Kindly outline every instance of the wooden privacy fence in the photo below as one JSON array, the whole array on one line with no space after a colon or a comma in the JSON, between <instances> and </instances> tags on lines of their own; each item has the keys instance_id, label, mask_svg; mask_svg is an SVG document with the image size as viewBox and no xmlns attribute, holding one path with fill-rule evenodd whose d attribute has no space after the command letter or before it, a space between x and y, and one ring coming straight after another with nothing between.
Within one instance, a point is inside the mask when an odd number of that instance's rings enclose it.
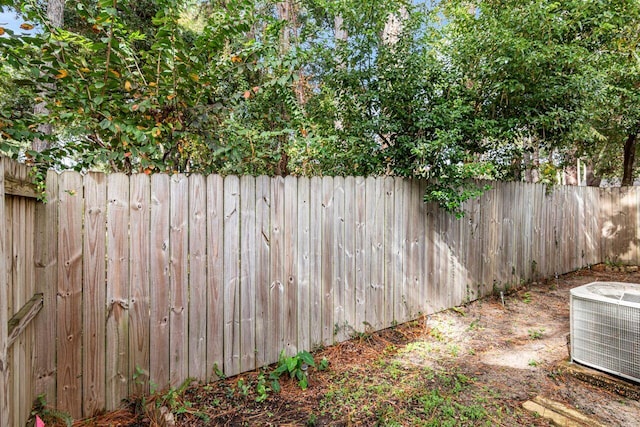
<instances>
[{"instance_id":1,"label":"wooden privacy fence","mask_svg":"<svg viewBox=\"0 0 640 427\"><path fill-rule=\"evenodd\" d=\"M524 281L559 274L608 259L637 263L638 191L634 189L603 189L560 186L547 195L543 185L492 182L493 189L477 200L467 203L467 214L461 221L422 201L425 182L397 178L327 177L322 178L174 175L48 173L47 205L5 194L3 214L6 222L2 240L4 278L0 296L0 362L8 360L9 374L2 370L2 416L10 426L24 421L34 396L44 392L48 403L78 418L116 407L122 398L179 383L190 377L206 380L213 376L215 366L229 376L275 362L282 348L289 354L347 339L354 331L377 330L462 303ZM6 324L19 307L36 293L43 293L43 308L6 354ZM18 166L6 162L4 175Z\"/></svg>"}]
</instances>

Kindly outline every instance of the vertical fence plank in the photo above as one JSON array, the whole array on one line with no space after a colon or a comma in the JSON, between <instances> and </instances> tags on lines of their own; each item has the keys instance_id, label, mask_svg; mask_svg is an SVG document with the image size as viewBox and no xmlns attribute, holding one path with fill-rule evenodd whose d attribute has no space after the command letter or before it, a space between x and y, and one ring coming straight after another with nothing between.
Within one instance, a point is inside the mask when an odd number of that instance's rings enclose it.
<instances>
[{"instance_id":1,"label":"vertical fence plank","mask_svg":"<svg viewBox=\"0 0 640 427\"><path fill-rule=\"evenodd\" d=\"M25 294L29 289L29 284L27 280L27 264L28 255L26 245L26 226L30 219L26 217L26 201L24 197L12 196L12 264L11 268L12 274L12 282L14 287L13 296L13 302L14 312L20 309L30 297ZM13 360L14 382L14 411L17 420L23 420L28 417L30 408L26 406L30 401L28 386L30 382L30 370L28 366L30 359L28 351L29 339L26 329L16 340L11 349ZM26 174L22 166L12 161L12 176L19 181L26 181Z\"/></svg>"},{"instance_id":2,"label":"vertical fence plank","mask_svg":"<svg viewBox=\"0 0 640 427\"><path fill-rule=\"evenodd\" d=\"M310 184L309 178L303 177L298 178L298 197L297 226L298 230L297 239L297 275L298 279L297 302L298 334L297 338L299 350L307 350L311 349L310 340L310 246Z\"/></svg>"},{"instance_id":3,"label":"vertical fence plank","mask_svg":"<svg viewBox=\"0 0 640 427\"><path fill-rule=\"evenodd\" d=\"M395 282L394 273L395 258L393 248L395 233L394 224L395 212L394 181L393 177L383 177L383 215L384 219L383 230L383 272L384 294L384 323L386 327L394 325L394 280Z\"/></svg>"},{"instance_id":4,"label":"vertical fence plank","mask_svg":"<svg viewBox=\"0 0 640 427\"><path fill-rule=\"evenodd\" d=\"M188 236L189 283L188 354L188 376L203 379L207 377L207 286L207 196L206 178L201 175L191 175L189 179L189 197Z\"/></svg>"},{"instance_id":5,"label":"vertical fence plank","mask_svg":"<svg viewBox=\"0 0 640 427\"><path fill-rule=\"evenodd\" d=\"M43 305L40 315L35 318L36 342L39 344L35 346L34 357L35 395L44 394L48 402L56 402L56 320L57 262L58 224L57 218L58 210L58 174L54 171L48 171L46 185L46 203L38 203L36 210L36 223L37 235L35 247L36 281L36 291L43 293ZM104 265L104 254L102 260Z\"/></svg>"},{"instance_id":6,"label":"vertical fence plank","mask_svg":"<svg viewBox=\"0 0 640 427\"><path fill-rule=\"evenodd\" d=\"M150 236L150 283L150 335L149 339L151 351L150 356L150 369L149 382L159 387L163 387L169 384L169 328L170 304L169 289L170 281L169 276L170 252L170 180L168 175L154 174L151 178L151 202L150 227L153 231Z\"/></svg>"},{"instance_id":7,"label":"vertical fence plank","mask_svg":"<svg viewBox=\"0 0 640 427\"><path fill-rule=\"evenodd\" d=\"M368 258L369 266L368 270L367 291L366 297L367 301L365 316L368 323L373 330L382 329L384 322L384 286L383 282L384 278L384 260L382 251L384 234L384 207L382 179L377 179L369 176L365 183L367 195L366 202L366 227Z\"/></svg>"},{"instance_id":8,"label":"vertical fence plank","mask_svg":"<svg viewBox=\"0 0 640 427\"><path fill-rule=\"evenodd\" d=\"M297 327L298 320L297 313L297 288L298 284L297 269L297 237L298 233L297 214L298 203L297 184L297 178L293 176L287 176L285 179L285 206L284 215L285 233L283 234L284 242L284 274L283 278L284 292L283 296L284 300L284 348L287 354L292 355L298 353L297 334L298 336Z\"/></svg>"},{"instance_id":9,"label":"vertical fence plank","mask_svg":"<svg viewBox=\"0 0 640 427\"><path fill-rule=\"evenodd\" d=\"M6 276L3 278L6 282L7 290L7 301L8 319L20 308L15 306L15 295L17 288L13 278L14 274L13 255L14 251L13 240L13 213L14 197L3 196L5 207L5 224L4 222L6 250L2 255L5 260L6 270ZM9 397L8 401L9 425L14 425L19 423L19 396L17 388L19 383L19 378L16 378L17 372L15 358L15 345L11 348L7 348L7 354L6 359L8 375L8 388L4 391ZM6 159L2 159L5 166L5 171L11 171L10 165Z\"/></svg>"},{"instance_id":10,"label":"vertical fence plank","mask_svg":"<svg viewBox=\"0 0 640 427\"><path fill-rule=\"evenodd\" d=\"M188 284L188 234L189 182L187 176L180 174L171 176L170 185L170 314L169 320L170 336L169 340L170 362L170 384L175 387L183 383L188 377L188 321L189 317Z\"/></svg>"},{"instance_id":11,"label":"vertical fence plank","mask_svg":"<svg viewBox=\"0 0 640 427\"><path fill-rule=\"evenodd\" d=\"M206 178L201 175L191 175L189 179L189 225L188 229L189 261L189 299L188 340L188 376L193 378L206 379L208 374L207 361L207 287L207 191Z\"/></svg>"},{"instance_id":12,"label":"vertical fence plank","mask_svg":"<svg viewBox=\"0 0 640 427\"><path fill-rule=\"evenodd\" d=\"M10 426L13 420L10 416L9 387L8 342L9 298L9 285L7 279L6 253L8 252L7 235L10 229L6 227L5 200L5 183L4 179L5 173L4 162L0 162L0 227L3 227L0 231L0 425L6 426Z\"/></svg>"},{"instance_id":13,"label":"vertical fence plank","mask_svg":"<svg viewBox=\"0 0 640 427\"><path fill-rule=\"evenodd\" d=\"M309 281L310 299L310 335L309 339L311 348L317 347L322 345L322 263L322 185L322 179L318 177L312 177L310 183L310 217L309 221L310 225L309 235L310 239Z\"/></svg>"},{"instance_id":14,"label":"vertical fence plank","mask_svg":"<svg viewBox=\"0 0 640 427\"><path fill-rule=\"evenodd\" d=\"M322 266L321 287L322 285L322 342L325 346L333 344L334 315L333 296L334 291L333 284L334 279L333 262L332 256L334 241L334 224L333 177L324 177L322 181L322 256L321 260Z\"/></svg>"},{"instance_id":15,"label":"vertical fence plank","mask_svg":"<svg viewBox=\"0 0 640 427\"><path fill-rule=\"evenodd\" d=\"M405 292L404 298L407 309L407 320L416 317L420 311L419 288L423 279L420 277L420 262L421 240L424 236L420 236L421 222L421 214L420 209L424 206L421 195L419 193L419 181L415 179L410 179L407 183L404 194L404 221L405 257L405 270L404 274Z\"/></svg>"},{"instance_id":16,"label":"vertical fence plank","mask_svg":"<svg viewBox=\"0 0 640 427\"><path fill-rule=\"evenodd\" d=\"M239 287L240 307L240 367L242 371L255 370L255 351L256 347L255 330L255 301L256 287L255 254L256 200L255 178L251 176L241 176L240 181L240 276Z\"/></svg>"},{"instance_id":17,"label":"vertical fence plank","mask_svg":"<svg viewBox=\"0 0 640 427\"><path fill-rule=\"evenodd\" d=\"M129 369L130 393L137 395L148 393L149 389L149 370L150 350L149 343L150 325L149 321L150 263L150 181L148 176L144 174L137 174L130 177L130 260L131 264L129 286Z\"/></svg>"},{"instance_id":18,"label":"vertical fence plank","mask_svg":"<svg viewBox=\"0 0 640 427\"><path fill-rule=\"evenodd\" d=\"M224 370L224 353L223 349L224 329L224 245L224 182L222 177L218 175L212 175L207 178L207 268L208 272L207 289L207 369L214 375Z\"/></svg>"},{"instance_id":19,"label":"vertical fence plank","mask_svg":"<svg viewBox=\"0 0 640 427\"><path fill-rule=\"evenodd\" d=\"M35 214L36 200L32 199L22 198L25 202L25 232L24 236L26 253L25 254L25 278L26 282L24 288L25 295L24 296L26 302L32 298L36 292L34 265L34 250L35 224ZM33 401L36 396L34 393L35 379L33 375L34 367L33 353L35 348L38 344L35 340L35 323L30 323L24 332L26 344L25 354L27 355L26 368L25 399L23 412L26 418L30 416ZM28 169L23 165L25 183L30 180Z\"/></svg>"},{"instance_id":20,"label":"vertical fence plank","mask_svg":"<svg viewBox=\"0 0 640 427\"><path fill-rule=\"evenodd\" d=\"M424 181L416 180L413 184L411 197L414 216L412 220L414 223L412 241L415 262L411 284L413 288L413 308L411 312L413 318L425 312L426 307L425 300L426 300L425 289L428 284L426 277L425 264L426 240L427 242L425 227L426 205L423 200L423 198L426 188Z\"/></svg>"},{"instance_id":21,"label":"vertical fence plank","mask_svg":"<svg viewBox=\"0 0 640 427\"><path fill-rule=\"evenodd\" d=\"M271 343L269 339L269 330L271 326L269 314L270 270L270 203L271 191L270 187L271 179L265 175L256 178L256 218L255 231L256 253L255 263L256 277L256 366L264 366L275 361L269 359Z\"/></svg>"},{"instance_id":22,"label":"vertical fence plank","mask_svg":"<svg viewBox=\"0 0 640 427\"><path fill-rule=\"evenodd\" d=\"M355 287L355 299L356 303L355 310L355 321L353 327L354 331L362 332L365 320L366 322L366 277L368 266L367 260L368 250L366 246L366 193L365 178L356 176L355 181Z\"/></svg>"},{"instance_id":23,"label":"vertical fence plank","mask_svg":"<svg viewBox=\"0 0 640 427\"><path fill-rule=\"evenodd\" d=\"M271 232L270 265L269 318L271 324L268 329L269 339L269 360L274 362L278 360L279 353L284 347L283 303L284 289L284 239L283 235L284 231L284 179L281 177L276 177L272 179L271 192Z\"/></svg>"},{"instance_id":24,"label":"vertical fence plank","mask_svg":"<svg viewBox=\"0 0 640 427\"><path fill-rule=\"evenodd\" d=\"M393 273L393 296L394 314L393 321L400 323L404 322L407 317L406 305L404 303L405 296L404 291L405 284L404 279L405 258L404 255L404 217L403 213L405 208L404 199L405 188L403 179L399 178L394 178L394 201L395 211L392 224L394 230L393 241L391 244L391 250L394 258Z\"/></svg>"},{"instance_id":25,"label":"vertical fence plank","mask_svg":"<svg viewBox=\"0 0 640 427\"><path fill-rule=\"evenodd\" d=\"M106 343L107 348L106 359L106 402L107 408L115 408L122 398L128 396L128 376L129 372L128 363L128 344L129 318L128 314L129 290L128 282L129 273L129 179L125 174L112 174L107 177L107 195L108 201L107 224L107 290Z\"/></svg>"},{"instance_id":26,"label":"vertical fence plank","mask_svg":"<svg viewBox=\"0 0 640 427\"><path fill-rule=\"evenodd\" d=\"M106 175L99 173L89 173L84 178L85 199L84 204L85 216L84 220L83 279L83 319L84 323L83 332L83 412L85 416L92 416L105 408L106 351L105 344L106 337L104 309L107 305L105 276L106 236L105 232L107 207L106 180Z\"/></svg>"},{"instance_id":27,"label":"vertical fence plank","mask_svg":"<svg viewBox=\"0 0 640 427\"><path fill-rule=\"evenodd\" d=\"M82 180L78 173L66 172L60 176L59 185L59 234L58 247L59 261L58 265L57 340L57 406L69 412L73 418L82 416L82 363L81 354L82 338L81 334L82 300Z\"/></svg>"},{"instance_id":28,"label":"vertical fence plank","mask_svg":"<svg viewBox=\"0 0 640 427\"><path fill-rule=\"evenodd\" d=\"M224 306L224 372L228 377L240 373L240 297L239 293L240 265L240 244L239 240L240 234L240 179L236 176L227 176L224 181Z\"/></svg>"},{"instance_id":29,"label":"vertical fence plank","mask_svg":"<svg viewBox=\"0 0 640 427\"><path fill-rule=\"evenodd\" d=\"M356 279L355 264L355 238L356 216L356 205L355 201L356 181L354 177L346 177L344 180L344 262L343 270L344 284L344 318L341 326L339 339L346 340L351 336L352 329L356 324L356 294L355 283Z\"/></svg>"},{"instance_id":30,"label":"vertical fence plank","mask_svg":"<svg viewBox=\"0 0 640 427\"><path fill-rule=\"evenodd\" d=\"M334 198L333 202L334 206L334 244L332 254L334 269L333 273L334 277L334 296L333 300L334 314L334 339L339 342L345 340L349 333L345 328L345 244L345 183L343 177L334 177L334 186L333 190Z\"/></svg>"}]
</instances>

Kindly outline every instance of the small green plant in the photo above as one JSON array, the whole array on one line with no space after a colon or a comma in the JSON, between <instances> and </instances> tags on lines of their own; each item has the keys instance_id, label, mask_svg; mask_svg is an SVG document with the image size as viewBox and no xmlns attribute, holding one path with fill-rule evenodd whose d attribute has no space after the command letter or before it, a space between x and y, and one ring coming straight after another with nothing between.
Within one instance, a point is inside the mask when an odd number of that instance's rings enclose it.
<instances>
[{"instance_id":1,"label":"small green plant","mask_svg":"<svg viewBox=\"0 0 640 427\"><path fill-rule=\"evenodd\" d=\"M525 292L523 295L522 300L525 304L529 304L531 301L531 296L530 292Z\"/></svg>"},{"instance_id":2,"label":"small green plant","mask_svg":"<svg viewBox=\"0 0 640 427\"><path fill-rule=\"evenodd\" d=\"M148 376L147 372L139 366L136 366L135 370L132 376L132 378L135 384L139 385L143 385L144 383L144 378Z\"/></svg>"},{"instance_id":3,"label":"small green plant","mask_svg":"<svg viewBox=\"0 0 640 427\"><path fill-rule=\"evenodd\" d=\"M459 348L457 345L453 344L449 346L449 350L450 354L454 357L457 357L459 353Z\"/></svg>"},{"instance_id":4,"label":"small green plant","mask_svg":"<svg viewBox=\"0 0 640 427\"><path fill-rule=\"evenodd\" d=\"M291 379L296 379L301 389L305 390L308 386L308 382L307 369L310 367L316 367L313 357L309 352L305 351L300 352L294 356L286 356L285 352L283 349L280 354L278 365L274 371L269 375L276 383L283 374L288 374ZM277 388L279 391L279 383ZM328 367L328 362L326 364Z\"/></svg>"},{"instance_id":5,"label":"small green plant","mask_svg":"<svg viewBox=\"0 0 640 427\"><path fill-rule=\"evenodd\" d=\"M328 369L329 363L328 359L325 357L323 357L317 367L318 370L320 371L324 371Z\"/></svg>"},{"instance_id":6,"label":"small green plant","mask_svg":"<svg viewBox=\"0 0 640 427\"><path fill-rule=\"evenodd\" d=\"M218 379L225 379L226 377L226 376L222 370L220 370L216 362L213 366L213 371L215 375Z\"/></svg>"},{"instance_id":7,"label":"small green plant","mask_svg":"<svg viewBox=\"0 0 640 427\"><path fill-rule=\"evenodd\" d=\"M267 381L263 372L258 375L255 389L256 395L255 401L258 403L262 402L266 400L268 396L268 393L273 390L267 385Z\"/></svg>"},{"instance_id":8,"label":"small green plant","mask_svg":"<svg viewBox=\"0 0 640 427\"><path fill-rule=\"evenodd\" d=\"M250 384L245 382L244 379L240 378L237 382L237 389L238 391L242 396L247 397L251 388Z\"/></svg>"},{"instance_id":9,"label":"small green plant","mask_svg":"<svg viewBox=\"0 0 640 427\"><path fill-rule=\"evenodd\" d=\"M534 367L538 366L538 362L534 359L531 359L528 361L528 365Z\"/></svg>"},{"instance_id":10,"label":"small green plant","mask_svg":"<svg viewBox=\"0 0 640 427\"><path fill-rule=\"evenodd\" d=\"M468 330L471 331L478 329L480 329L479 322L480 324L480 319L474 319L469 325Z\"/></svg>"},{"instance_id":11,"label":"small green plant","mask_svg":"<svg viewBox=\"0 0 640 427\"><path fill-rule=\"evenodd\" d=\"M528 330L528 334L530 339L533 340L541 339L543 336L545 329L543 328L539 329L532 329Z\"/></svg>"},{"instance_id":12,"label":"small green plant","mask_svg":"<svg viewBox=\"0 0 640 427\"><path fill-rule=\"evenodd\" d=\"M312 427L316 426L318 421L317 417L314 413L310 413L308 418L306 424L308 427Z\"/></svg>"}]
</instances>

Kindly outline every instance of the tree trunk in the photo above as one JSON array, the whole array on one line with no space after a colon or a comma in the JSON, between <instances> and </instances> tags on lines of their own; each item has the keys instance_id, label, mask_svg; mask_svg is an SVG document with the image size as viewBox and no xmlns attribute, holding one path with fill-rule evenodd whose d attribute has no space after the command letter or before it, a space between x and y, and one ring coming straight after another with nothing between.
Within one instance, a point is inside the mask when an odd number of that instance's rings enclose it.
<instances>
[{"instance_id":1,"label":"tree trunk","mask_svg":"<svg viewBox=\"0 0 640 427\"><path fill-rule=\"evenodd\" d=\"M540 170L539 147L535 146L531 152L525 152L524 155L525 182L536 183L540 181Z\"/></svg>"},{"instance_id":2,"label":"tree trunk","mask_svg":"<svg viewBox=\"0 0 640 427\"><path fill-rule=\"evenodd\" d=\"M404 21L408 18L408 12L406 7L402 6L397 14L393 13L389 14L383 30L382 39L384 43L391 46L395 45L398 41L403 29L403 25Z\"/></svg>"},{"instance_id":3,"label":"tree trunk","mask_svg":"<svg viewBox=\"0 0 640 427\"><path fill-rule=\"evenodd\" d=\"M344 43L348 41L348 33L344 26L344 21L342 16L339 14L334 17L334 41L336 46L340 43ZM334 126L336 130L343 130L344 126L340 115L339 109L337 109L338 113L337 117L334 121ZM337 65L338 69L342 69L346 67L343 60L341 57L337 57ZM335 52L338 52L337 48Z\"/></svg>"},{"instance_id":4,"label":"tree trunk","mask_svg":"<svg viewBox=\"0 0 640 427\"><path fill-rule=\"evenodd\" d=\"M602 179L602 178L596 176L594 170L593 163L589 161L589 162L586 163L586 185L588 186L595 187L599 187L601 183Z\"/></svg>"},{"instance_id":5,"label":"tree trunk","mask_svg":"<svg viewBox=\"0 0 640 427\"><path fill-rule=\"evenodd\" d=\"M64 22L64 10L65 0L48 0L47 9L47 15L48 25L51 30L62 27ZM32 142L31 148L35 151L41 152L48 148L49 148L49 142L36 137ZM47 115L48 113L45 102L42 102L34 106L34 115ZM48 135L52 134L53 129L51 124L42 124L38 126L38 131L43 134Z\"/></svg>"},{"instance_id":6,"label":"tree trunk","mask_svg":"<svg viewBox=\"0 0 640 427\"><path fill-rule=\"evenodd\" d=\"M636 144L637 136L637 132L629 134L624 147L623 175L621 186L633 186L633 174L635 158Z\"/></svg>"}]
</instances>

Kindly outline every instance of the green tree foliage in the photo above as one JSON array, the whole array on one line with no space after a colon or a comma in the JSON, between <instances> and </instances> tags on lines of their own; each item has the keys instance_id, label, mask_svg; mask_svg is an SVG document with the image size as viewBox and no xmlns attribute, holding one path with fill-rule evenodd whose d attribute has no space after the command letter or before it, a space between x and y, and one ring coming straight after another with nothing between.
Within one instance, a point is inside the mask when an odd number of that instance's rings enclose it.
<instances>
[{"instance_id":1,"label":"green tree foliage","mask_svg":"<svg viewBox=\"0 0 640 427\"><path fill-rule=\"evenodd\" d=\"M492 146L493 164L504 169L503 176L518 178L522 167L522 154L526 151L540 150L550 156L554 154L573 162L575 154L594 163L600 174L619 174L625 140L638 133L638 63L636 51L640 35L638 24L640 17L639 3L635 1L602 2L533 0L522 1L500 0L470 2L453 0L445 3L444 11L450 21L446 30L451 43L448 54L455 66L461 73L474 98L476 117L486 125L484 136Z\"/></svg>"},{"instance_id":2,"label":"green tree foliage","mask_svg":"<svg viewBox=\"0 0 640 427\"><path fill-rule=\"evenodd\" d=\"M401 0L305 0L301 1L237 0L196 1L186 0L88 0L67 3L64 28L48 28L41 1L20 1L24 16L41 30L26 36L0 37L0 96L0 125L2 149L46 166L152 173L156 171L318 175L392 175L429 178L430 186L425 198L458 213L466 200L482 192L474 183L477 178L520 179L526 156L546 156L545 171L560 158L587 157L601 173L619 173L625 145L634 154L640 114L637 44L640 18L637 1L600 2L533 0L445 1L431 9ZM50 148L42 154L24 150L35 137L50 138ZM47 114L34 114L32 105L44 101ZM55 130L50 136L39 133L41 124L51 124Z\"/></svg>"}]
</instances>

